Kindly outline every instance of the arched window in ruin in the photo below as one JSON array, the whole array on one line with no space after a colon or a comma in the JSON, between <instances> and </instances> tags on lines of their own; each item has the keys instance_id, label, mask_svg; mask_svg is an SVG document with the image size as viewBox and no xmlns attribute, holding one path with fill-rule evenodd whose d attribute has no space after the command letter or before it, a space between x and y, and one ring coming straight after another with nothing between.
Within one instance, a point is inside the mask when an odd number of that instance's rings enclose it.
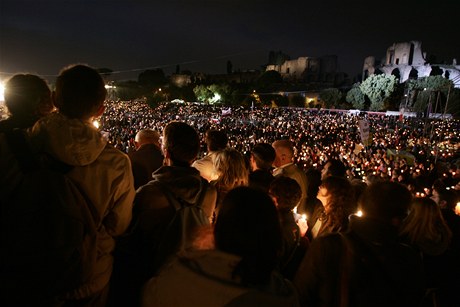
<instances>
[{"instance_id":1,"label":"arched window in ruin","mask_svg":"<svg viewBox=\"0 0 460 307\"><path fill-rule=\"evenodd\" d=\"M432 66L432 69L430 73L430 76L438 76L436 75L442 76L443 72L442 69L437 66Z\"/></svg>"},{"instance_id":2,"label":"arched window in ruin","mask_svg":"<svg viewBox=\"0 0 460 307\"><path fill-rule=\"evenodd\" d=\"M415 80L418 79L418 71L416 69L412 68L409 74L409 79Z\"/></svg>"},{"instance_id":3,"label":"arched window in ruin","mask_svg":"<svg viewBox=\"0 0 460 307\"><path fill-rule=\"evenodd\" d=\"M413 43L410 44L410 49L409 58L408 65L412 65L413 61L414 51L415 47Z\"/></svg>"},{"instance_id":4,"label":"arched window in ruin","mask_svg":"<svg viewBox=\"0 0 460 307\"><path fill-rule=\"evenodd\" d=\"M391 75L395 76L396 78L400 79L400 73L399 69L395 68L391 73Z\"/></svg>"},{"instance_id":5,"label":"arched window in ruin","mask_svg":"<svg viewBox=\"0 0 460 307\"><path fill-rule=\"evenodd\" d=\"M448 79L449 79L450 75L450 72L447 70L445 70L444 75L445 78Z\"/></svg>"}]
</instances>

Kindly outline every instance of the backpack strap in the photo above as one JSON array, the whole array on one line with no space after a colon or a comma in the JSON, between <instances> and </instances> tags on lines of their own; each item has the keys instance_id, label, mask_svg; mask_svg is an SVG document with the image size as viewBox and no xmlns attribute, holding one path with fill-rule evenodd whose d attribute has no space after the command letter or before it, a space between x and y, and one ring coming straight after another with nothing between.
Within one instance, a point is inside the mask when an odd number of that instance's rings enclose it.
<instances>
[{"instance_id":1,"label":"backpack strap","mask_svg":"<svg viewBox=\"0 0 460 307\"><path fill-rule=\"evenodd\" d=\"M204 178L201 178L201 183L203 187L199 193L196 203L192 204L175 195L167 185L158 180L156 182L161 189L163 191L171 206L177 211L181 208L177 206L177 202L181 206L192 206L190 205L196 206L200 208L202 208L203 201L207 192L209 184ZM177 200L175 201L170 201L172 200Z\"/></svg>"},{"instance_id":2,"label":"backpack strap","mask_svg":"<svg viewBox=\"0 0 460 307\"><path fill-rule=\"evenodd\" d=\"M19 163L21 170L25 173L33 171L45 166L54 171L64 174L68 173L73 167L53 157L49 154L42 152L39 153L34 150L29 141L28 137L24 131L20 129L15 129L4 132L8 144L13 154Z\"/></svg>"}]
</instances>

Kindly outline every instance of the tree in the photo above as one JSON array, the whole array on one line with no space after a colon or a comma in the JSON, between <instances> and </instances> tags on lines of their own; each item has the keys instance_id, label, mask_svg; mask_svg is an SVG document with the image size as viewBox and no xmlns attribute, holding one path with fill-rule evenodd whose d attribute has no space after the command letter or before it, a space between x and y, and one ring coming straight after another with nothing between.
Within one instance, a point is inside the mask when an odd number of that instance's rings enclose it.
<instances>
[{"instance_id":1,"label":"tree","mask_svg":"<svg viewBox=\"0 0 460 307\"><path fill-rule=\"evenodd\" d=\"M152 70L147 70L138 75L138 80L139 84L148 91L152 91L156 88L163 87L167 82L167 80L164 73L162 69L154 69Z\"/></svg>"},{"instance_id":2,"label":"tree","mask_svg":"<svg viewBox=\"0 0 460 307\"><path fill-rule=\"evenodd\" d=\"M324 103L326 108L330 108L334 106L337 106L339 102L342 97L342 93L338 89L334 88L327 88L329 89L325 89L320 92L319 97Z\"/></svg>"},{"instance_id":3,"label":"tree","mask_svg":"<svg viewBox=\"0 0 460 307\"><path fill-rule=\"evenodd\" d=\"M374 111L378 111L384 109L384 100L389 97L395 89L395 87L397 84L398 80L395 76L391 75L388 76L383 74L378 75L374 74L374 75L369 76L366 80L361 83L360 88L363 94L369 98L371 103L370 110Z\"/></svg>"},{"instance_id":4,"label":"tree","mask_svg":"<svg viewBox=\"0 0 460 307\"><path fill-rule=\"evenodd\" d=\"M305 97L304 97L300 95L296 95L292 97L289 102L289 106L296 107L305 107Z\"/></svg>"},{"instance_id":5,"label":"tree","mask_svg":"<svg viewBox=\"0 0 460 307\"><path fill-rule=\"evenodd\" d=\"M411 92L415 91L413 106L415 112L424 112L427 108L429 103L437 100L439 94L444 103L447 99L447 95L449 88L453 88L453 82L439 75L435 75L421 78L416 80L409 80L408 87ZM442 107L442 104L439 106Z\"/></svg>"},{"instance_id":6,"label":"tree","mask_svg":"<svg viewBox=\"0 0 460 307\"><path fill-rule=\"evenodd\" d=\"M270 70L263 73L257 78L256 82L256 86L259 92L260 91L270 90L272 89L274 85L280 84L284 81L283 80L279 72L272 70Z\"/></svg>"},{"instance_id":7,"label":"tree","mask_svg":"<svg viewBox=\"0 0 460 307\"><path fill-rule=\"evenodd\" d=\"M449 99L447 103L447 107L445 107L445 110L447 114L452 114L454 117L459 118L460 116L460 89L454 88L452 88L450 93L449 95Z\"/></svg>"},{"instance_id":8,"label":"tree","mask_svg":"<svg viewBox=\"0 0 460 307\"><path fill-rule=\"evenodd\" d=\"M361 90L359 86L359 82L353 86L353 88L348 91L346 97L346 101L351 104L352 104L355 109L363 110L364 108L365 101L365 97Z\"/></svg>"},{"instance_id":9,"label":"tree","mask_svg":"<svg viewBox=\"0 0 460 307\"><path fill-rule=\"evenodd\" d=\"M198 101L205 102L207 103L212 97L212 93L208 88L206 85L197 85L193 90L194 93Z\"/></svg>"}]
</instances>

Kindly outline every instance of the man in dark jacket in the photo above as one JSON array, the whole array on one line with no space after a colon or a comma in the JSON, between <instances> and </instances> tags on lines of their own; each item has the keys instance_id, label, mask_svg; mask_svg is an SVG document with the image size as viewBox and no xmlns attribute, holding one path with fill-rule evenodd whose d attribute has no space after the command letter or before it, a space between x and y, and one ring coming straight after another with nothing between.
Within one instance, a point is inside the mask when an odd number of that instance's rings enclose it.
<instances>
[{"instance_id":1,"label":"man in dark jacket","mask_svg":"<svg viewBox=\"0 0 460 307\"><path fill-rule=\"evenodd\" d=\"M210 221L214 210L217 196L215 188L209 184L191 164L197 156L199 149L199 139L198 134L194 128L183 122L173 121L166 126L163 132L162 148L164 155L164 165L152 174L152 180L137 190L133 211L133 220L127 235L119 241L119 248L116 253L114 278L112 280L111 304L115 306L137 306L143 284L158 272L158 270L168 257L172 256L179 251L178 242L167 242L169 255L165 255L165 248L161 249L157 246L162 243L167 230L175 214L174 202L184 203L190 206L201 206L206 224ZM185 217L182 221L182 229L174 229L180 232L184 229L188 229L186 223L192 223ZM173 246L172 252L169 247ZM162 262L157 261L160 257ZM181 246L186 248L191 246Z\"/></svg>"},{"instance_id":2,"label":"man in dark jacket","mask_svg":"<svg viewBox=\"0 0 460 307\"><path fill-rule=\"evenodd\" d=\"M159 141L160 137L159 133L150 129L144 129L137 132L135 139L136 151L128 153L131 162L134 179L134 185L136 190L141 186L149 182L152 178L152 173L163 165L163 157Z\"/></svg>"},{"instance_id":3,"label":"man in dark jacket","mask_svg":"<svg viewBox=\"0 0 460 307\"><path fill-rule=\"evenodd\" d=\"M363 213L362 217L353 217L350 224L350 232L343 234L337 233L318 238L312 244L307 252L297 273L294 282L299 294L301 305L310 306L419 306L424 294L424 285L423 268L420 256L415 250L408 246L400 243L398 237L398 228L408 209L411 201L411 194L405 187L393 182L376 182L367 188L362 197L361 204Z\"/></svg>"}]
</instances>

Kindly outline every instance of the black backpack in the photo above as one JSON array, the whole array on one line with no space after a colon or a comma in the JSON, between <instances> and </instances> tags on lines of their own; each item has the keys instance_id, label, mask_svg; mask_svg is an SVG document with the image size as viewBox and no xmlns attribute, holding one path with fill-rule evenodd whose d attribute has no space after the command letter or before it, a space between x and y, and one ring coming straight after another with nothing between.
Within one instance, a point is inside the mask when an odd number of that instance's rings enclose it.
<instances>
[{"instance_id":1,"label":"black backpack","mask_svg":"<svg viewBox=\"0 0 460 307\"><path fill-rule=\"evenodd\" d=\"M48 306L59 305L65 294L89 281L96 261L96 223L85 196L65 174L73 168L47 155L35 153L26 136L21 130L13 130L4 134L11 152L15 158L20 170L11 186L1 188L0 203L1 254L0 263L0 305L5 306L31 305L38 306Z\"/></svg>"},{"instance_id":2,"label":"black backpack","mask_svg":"<svg viewBox=\"0 0 460 307\"><path fill-rule=\"evenodd\" d=\"M161 239L155 247L155 256L152 262L153 271L156 273L167 260L178 252L184 251L192 247L193 240L196 235L196 231L203 226L209 225L209 221L202 209L202 203L209 184L205 179L202 179L203 183L206 187L200 193L198 200L196 204L191 204L173 194L167 186L158 181L157 182L162 188L162 190L168 199L170 205L174 208L175 212L172 218L162 232Z\"/></svg>"},{"instance_id":3,"label":"black backpack","mask_svg":"<svg viewBox=\"0 0 460 307\"><path fill-rule=\"evenodd\" d=\"M208 182L202 178L203 189L195 204L191 204L174 195L167 186L158 180L148 183L157 185L166 196L173 211L171 219L167 221L164 227L162 227L159 241L152 242L149 236L146 240L139 228L138 220L134 220L130 230L118 239L117 245L114 255L114 268L111 281L109 300L109 306L135 306L140 305L140 295L142 287L148 279L158 274L162 266L166 264L176 253L190 248L197 229L202 226L209 225L209 222L202 208L202 203L209 186Z\"/></svg>"}]
</instances>

